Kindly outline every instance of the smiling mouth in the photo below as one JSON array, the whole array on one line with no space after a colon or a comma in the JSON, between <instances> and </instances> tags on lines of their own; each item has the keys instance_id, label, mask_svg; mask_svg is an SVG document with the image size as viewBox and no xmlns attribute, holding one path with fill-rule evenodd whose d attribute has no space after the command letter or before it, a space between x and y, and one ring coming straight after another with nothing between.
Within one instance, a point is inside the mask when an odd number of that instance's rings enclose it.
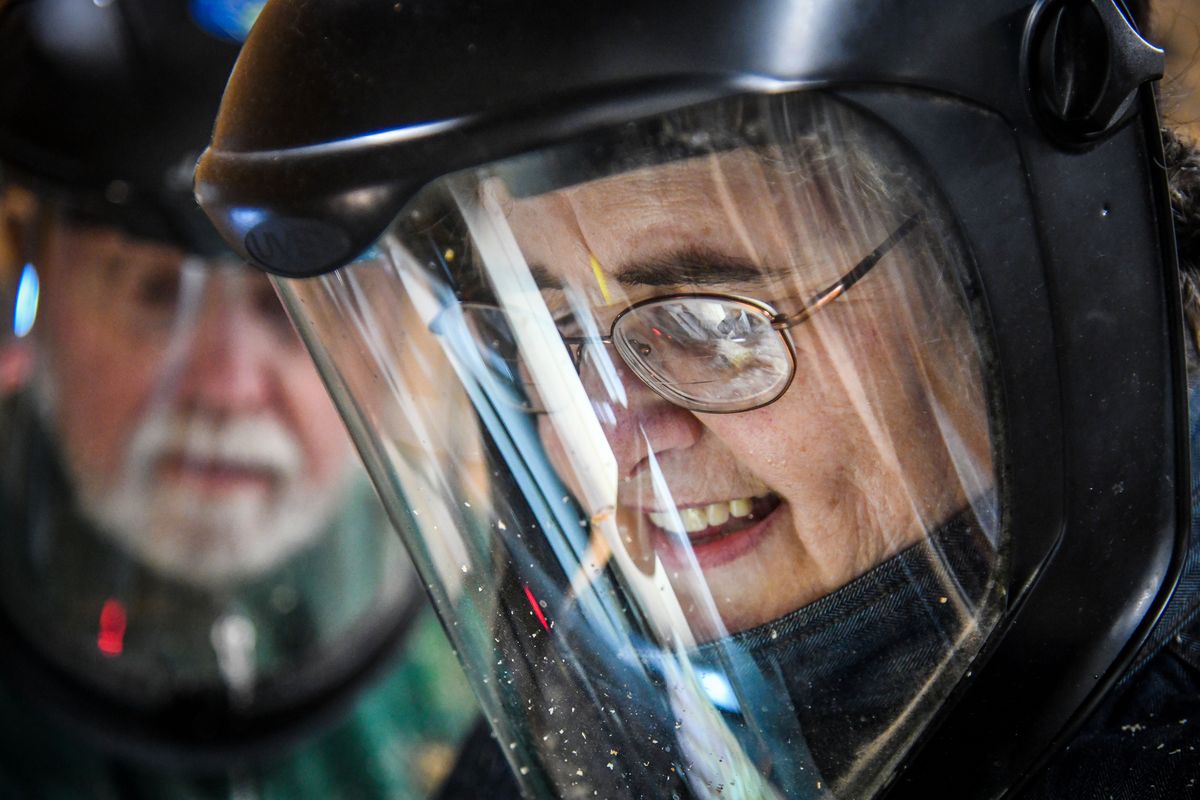
<instances>
[{"instance_id":1,"label":"smiling mouth","mask_svg":"<svg viewBox=\"0 0 1200 800\"><path fill-rule=\"evenodd\" d=\"M722 538L753 526L767 517L779 507L781 500L774 492L757 497L741 498L704 505L691 506L668 512L647 512L646 515L651 523L666 533L679 537L686 537L695 545Z\"/></svg>"}]
</instances>

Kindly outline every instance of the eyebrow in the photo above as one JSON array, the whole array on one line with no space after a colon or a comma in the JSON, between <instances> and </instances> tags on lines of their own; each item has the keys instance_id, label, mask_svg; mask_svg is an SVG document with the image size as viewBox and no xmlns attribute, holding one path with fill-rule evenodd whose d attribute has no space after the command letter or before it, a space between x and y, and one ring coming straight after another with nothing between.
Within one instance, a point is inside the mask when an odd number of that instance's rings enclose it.
<instances>
[{"instance_id":1,"label":"eyebrow","mask_svg":"<svg viewBox=\"0 0 1200 800\"><path fill-rule=\"evenodd\" d=\"M750 261L703 247L689 247L647 257L618 267L612 274L616 281L625 286L670 287L684 285L701 285L716 286L732 283L762 281L769 272ZM538 287L546 289L561 289L564 283L542 264L530 264L529 269Z\"/></svg>"},{"instance_id":2,"label":"eyebrow","mask_svg":"<svg viewBox=\"0 0 1200 800\"><path fill-rule=\"evenodd\" d=\"M686 284L711 285L759 281L766 277L764 269L752 261L703 247L688 247L681 249L651 256L617 268L615 272L616 281L627 286L644 286L667 287Z\"/></svg>"},{"instance_id":3,"label":"eyebrow","mask_svg":"<svg viewBox=\"0 0 1200 800\"><path fill-rule=\"evenodd\" d=\"M563 289L563 283L560 278L553 274L548 268L543 265L534 263L528 264L529 272L535 283L541 289Z\"/></svg>"}]
</instances>

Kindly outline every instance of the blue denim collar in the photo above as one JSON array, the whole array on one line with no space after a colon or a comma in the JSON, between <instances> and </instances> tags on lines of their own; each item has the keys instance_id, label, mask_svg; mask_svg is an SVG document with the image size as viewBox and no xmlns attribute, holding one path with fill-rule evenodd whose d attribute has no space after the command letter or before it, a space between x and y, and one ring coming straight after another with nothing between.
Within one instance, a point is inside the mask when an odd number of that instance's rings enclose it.
<instances>
[{"instance_id":1,"label":"blue denim collar","mask_svg":"<svg viewBox=\"0 0 1200 800\"><path fill-rule=\"evenodd\" d=\"M799 722L818 773L843 796L859 795L855 775L869 779L895 753L885 742L900 745L930 718L976 651L963 642L977 630L978 617L1000 608L994 596L995 552L973 516L965 514L836 591L777 620L698 648L697 664L724 664L744 687L762 683L759 690L772 693L771 706L791 705L789 711Z\"/></svg>"}]
</instances>

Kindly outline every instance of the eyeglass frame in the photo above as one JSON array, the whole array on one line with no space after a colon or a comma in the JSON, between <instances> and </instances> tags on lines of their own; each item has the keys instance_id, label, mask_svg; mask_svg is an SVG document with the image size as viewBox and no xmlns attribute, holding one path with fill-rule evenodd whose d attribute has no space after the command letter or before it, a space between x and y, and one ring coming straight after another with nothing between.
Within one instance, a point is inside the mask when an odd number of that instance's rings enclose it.
<instances>
[{"instance_id":1,"label":"eyeglass frame","mask_svg":"<svg viewBox=\"0 0 1200 800\"><path fill-rule=\"evenodd\" d=\"M767 303L756 299L726 293L706 292L689 292L655 296L637 302L622 310L610 323L608 335L592 336L560 336L567 349L577 374L581 374L584 348L588 344L613 345L622 361L635 377L667 402L693 412L709 414L728 414L752 411L774 403L787 392L795 378L797 355L789 330L806 322L823 308L839 298L860 281L924 219L924 212L917 212L907 218L881 243L832 284L816 293L794 314L780 313ZM664 388L644 379L614 344L614 333L623 318L641 308L674 301L695 299L731 301L767 318L771 328L780 334L789 356L788 376L776 393L767 400L754 405L733 409L704 409L667 395ZM485 303L461 303L463 310L473 307L498 310L496 306ZM530 414L548 413L543 409L527 409Z\"/></svg>"}]
</instances>

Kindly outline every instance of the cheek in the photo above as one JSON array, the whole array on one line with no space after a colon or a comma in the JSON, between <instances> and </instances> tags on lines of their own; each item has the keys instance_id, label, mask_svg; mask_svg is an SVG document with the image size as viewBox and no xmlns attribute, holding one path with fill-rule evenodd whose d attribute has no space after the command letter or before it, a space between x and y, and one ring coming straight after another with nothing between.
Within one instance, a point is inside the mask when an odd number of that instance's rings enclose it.
<instances>
[{"instance_id":1,"label":"cheek","mask_svg":"<svg viewBox=\"0 0 1200 800\"><path fill-rule=\"evenodd\" d=\"M800 347L796 382L772 409L794 421L795 436L780 432L777 438L795 449L805 470L823 479L806 481L808 486L823 487L825 502L837 502L837 497L855 494L872 506L911 504L932 519L940 519L943 511L933 507L956 485L946 438L933 407L945 409L956 430L953 441L965 444L978 463L987 463L986 423L974 350L952 335L930 336L944 328L910 310L907 316L859 313L831 314ZM798 474L794 472L774 479L786 481Z\"/></svg>"},{"instance_id":2,"label":"cheek","mask_svg":"<svg viewBox=\"0 0 1200 800\"><path fill-rule=\"evenodd\" d=\"M773 404L756 410L734 414L704 416L703 421L710 434L721 442L721 452L726 452L742 473L749 473L786 499L795 499L796 489L802 485L809 488L833 467L837 467L842 454L841 443L824 409L794 385L792 389Z\"/></svg>"},{"instance_id":3,"label":"cheek","mask_svg":"<svg viewBox=\"0 0 1200 800\"><path fill-rule=\"evenodd\" d=\"M574 479L573 471L569 467L569 462L560 440L551 423L548 415L539 415L537 419L537 427L540 439L545 450L547 458L557 474L568 486L575 493L578 488Z\"/></svg>"},{"instance_id":4,"label":"cheek","mask_svg":"<svg viewBox=\"0 0 1200 800\"><path fill-rule=\"evenodd\" d=\"M896 433L894 422L913 419L902 387L897 385L886 347L874 330L861 328L852 341L826 333L818 343L798 343L797 373L786 393L775 402L762 408L737 414L703 416L703 423L738 463L786 499L805 506L836 504L851 484L872 485L887 468L888 458L881 451ZM864 364L887 365L880 369L863 370Z\"/></svg>"},{"instance_id":5,"label":"cheek","mask_svg":"<svg viewBox=\"0 0 1200 800\"><path fill-rule=\"evenodd\" d=\"M343 423L316 372L308 361L304 360L289 364L284 368L292 374L284 389L288 420L303 449L308 462L306 471L314 483L323 484L342 475L350 457L351 445Z\"/></svg>"},{"instance_id":6,"label":"cheek","mask_svg":"<svg viewBox=\"0 0 1200 800\"><path fill-rule=\"evenodd\" d=\"M44 313L45 335L43 341L50 364L43 362L42 367L50 369L56 398L57 426L64 450L76 468L91 475L117 476L121 468L124 451L153 393L162 356L158 348L130 340L113 331L109 325L97 323L87 306L73 307L69 303L51 304Z\"/></svg>"},{"instance_id":7,"label":"cheek","mask_svg":"<svg viewBox=\"0 0 1200 800\"><path fill-rule=\"evenodd\" d=\"M912 425L912 416L923 404L922 376L925 372L920 355L914 349L914 329L882 315L864 313L868 308L849 308L842 314L832 313L810 325L803 342L797 342L797 377L785 398L795 407L804 408L798 413L824 420L817 436L869 437L874 441L890 437Z\"/></svg>"}]
</instances>

